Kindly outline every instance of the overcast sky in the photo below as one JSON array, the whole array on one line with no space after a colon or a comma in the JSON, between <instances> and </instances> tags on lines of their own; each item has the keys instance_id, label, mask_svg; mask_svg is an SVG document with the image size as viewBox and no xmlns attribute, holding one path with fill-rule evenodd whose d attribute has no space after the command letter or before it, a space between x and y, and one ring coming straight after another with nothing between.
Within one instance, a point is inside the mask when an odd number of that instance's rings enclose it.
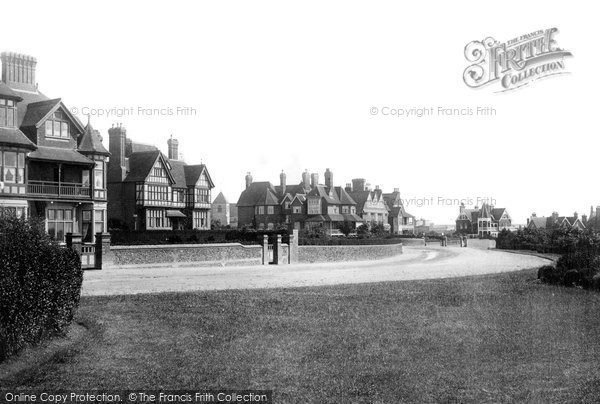
<instances>
[{"instance_id":1,"label":"overcast sky","mask_svg":"<svg viewBox=\"0 0 600 404\"><path fill-rule=\"evenodd\" d=\"M14 51L32 55L38 58L37 77L40 90L50 97L59 97L85 121L83 113L95 109L127 109L127 116L92 117L92 124L102 132L106 146L110 124L121 121L132 140L157 145L166 151L166 140L171 134L180 141L180 151L189 163L205 162L216 185L214 196L221 190L234 203L243 189L245 172L251 171L255 180L279 181L279 173L284 169L289 182L299 182L303 169L321 174L330 167L339 186L359 176L387 191L399 187L409 212L440 224L454 222L459 208L452 199L494 198L496 206L507 207L515 223L524 223L531 212L548 216L554 209L563 214L588 213L590 205L600 204L597 188L598 107L597 96L599 90L597 16L591 2L585 5L559 1L511 2L423 2L283 1L195 2L166 1L12 2L3 4L1 51ZM468 42L491 36L500 41L550 27L558 27L557 44L575 55L564 62L570 74L541 80L516 92L496 93L487 88L475 90L465 86L462 77L467 64L463 51ZM380 115L384 107L397 108L429 107L460 108L494 107L497 115L403 118ZM165 109L166 114L145 114L140 109ZM381 112L371 115L373 106Z\"/></svg>"}]
</instances>

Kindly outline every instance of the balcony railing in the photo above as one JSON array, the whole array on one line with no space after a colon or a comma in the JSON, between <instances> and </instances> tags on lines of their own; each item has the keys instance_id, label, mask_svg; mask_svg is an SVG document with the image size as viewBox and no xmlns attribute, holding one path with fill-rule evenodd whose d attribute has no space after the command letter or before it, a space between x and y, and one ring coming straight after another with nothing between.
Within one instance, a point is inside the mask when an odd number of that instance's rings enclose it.
<instances>
[{"instance_id":1,"label":"balcony railing","mask_svg":"<svg viewBox=\"0 0 600 404\"><path fill-rule=\"evenodd\" d=\"M29 194L36 195L52 196L70 198L90 198L91 194L91 187L80 183L66 183L58 182L36 181L29 180L27 184L27 191Z\"/></svg>"}]
</instances>

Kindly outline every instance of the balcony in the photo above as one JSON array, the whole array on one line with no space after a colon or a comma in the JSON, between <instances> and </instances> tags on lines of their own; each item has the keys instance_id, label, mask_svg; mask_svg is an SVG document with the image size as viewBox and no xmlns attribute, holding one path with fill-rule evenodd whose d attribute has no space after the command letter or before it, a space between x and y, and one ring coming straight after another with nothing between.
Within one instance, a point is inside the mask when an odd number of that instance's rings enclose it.
<instances>
[{"instance_id":1,"label":"balcony","mask_svg":"<svg viewBox=\"0 0 600 404\"><path fill-rule=\"evenodd\" d=\"M91 198L91 186L78 183L64 183L60 182L34 181L30 180L27 184L27 193L31 195L47 196L68 199L87 199Z\"/></svg>"}]
</instances>

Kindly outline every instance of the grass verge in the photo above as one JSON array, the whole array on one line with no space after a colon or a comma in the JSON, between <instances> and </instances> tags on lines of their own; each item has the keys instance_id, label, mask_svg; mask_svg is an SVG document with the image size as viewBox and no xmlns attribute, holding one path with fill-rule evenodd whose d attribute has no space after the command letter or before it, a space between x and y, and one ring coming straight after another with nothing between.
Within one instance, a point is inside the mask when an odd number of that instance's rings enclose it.
<instances>
[{"instance_id":1,"label":"grass verge","mask_svg":"<svg viewBox=\"0 0 600 404\"><path fill-rule=\"evenodd\" d=\"M544 285L535 282L535 270L464 278L287 289L152 294L131 296L82 298L78 319L83 320L90 330L75 346L31 368L2 377L0 385L8 388L57 389L156 389L243 388L274 389L276 402L529 402L598 402L600 394L600 295L584 291Z\"/></svg>"}]
</instances>

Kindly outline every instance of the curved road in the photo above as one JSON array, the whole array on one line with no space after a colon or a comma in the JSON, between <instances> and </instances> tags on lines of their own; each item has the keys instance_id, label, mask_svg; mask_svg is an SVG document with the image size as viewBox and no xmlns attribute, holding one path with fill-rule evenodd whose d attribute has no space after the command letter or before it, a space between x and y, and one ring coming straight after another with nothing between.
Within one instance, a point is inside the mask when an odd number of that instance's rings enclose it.
<instances>
[{"instance_id":1,"label":"curved road","mask_svg":"<svg viewBox=\"0 0 600 404\"><path fill-rule=\"evenodd\" d=\"M82 295L110 295L178 291L270 288L311 286L356 283L441 278L505 272L540 266L549 263L546 259L534 256L517 254L500 251L469 248L430 246L432 247L405 246L403 254L390 258L371 261L332 263L301 264L278 266L222 267L212 268L200 267L107 269L100 271L85 271Z\"/></svg>"}]
</instances>

